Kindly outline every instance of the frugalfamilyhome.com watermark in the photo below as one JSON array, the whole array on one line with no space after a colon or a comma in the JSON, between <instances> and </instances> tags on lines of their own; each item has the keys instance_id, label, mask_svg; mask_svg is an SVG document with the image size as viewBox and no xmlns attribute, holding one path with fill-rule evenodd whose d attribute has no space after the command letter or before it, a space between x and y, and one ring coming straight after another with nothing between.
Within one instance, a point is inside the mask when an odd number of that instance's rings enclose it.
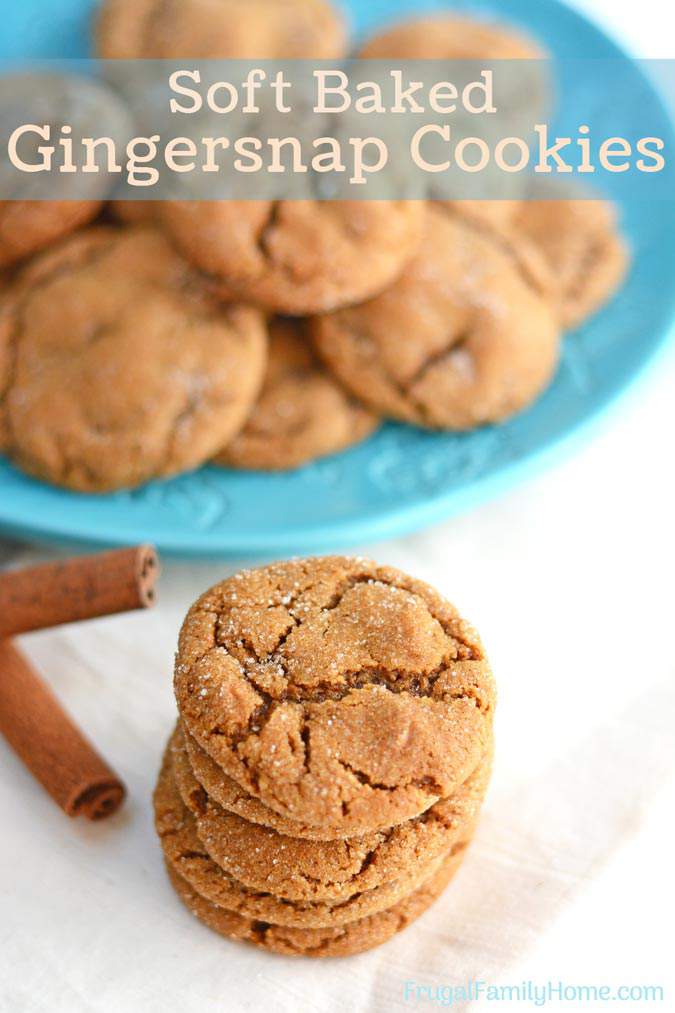
<instances>
[{"instance_id":1,"label":"frugalfamilyhome.com watermark","mask_svg":"<svg viewBox=\"0 0 675 1013\"><path fill-rule=\"evenodd\" d=\"M665 1003L667 996L663 986L652 983L626 983L616 984L569 982L554 979L539 981L529 979L516 983L494 983L479 979L470 979L460 984L436 983L407 980L402 983L402 999L411 1005L446 1007L458 1006L468 1003L500 1004L517 1003L538 1008L555 1004L574 1009L595 1009L599 1004L620 1003L632 1004Z\"/></svg>"}]
</instances>

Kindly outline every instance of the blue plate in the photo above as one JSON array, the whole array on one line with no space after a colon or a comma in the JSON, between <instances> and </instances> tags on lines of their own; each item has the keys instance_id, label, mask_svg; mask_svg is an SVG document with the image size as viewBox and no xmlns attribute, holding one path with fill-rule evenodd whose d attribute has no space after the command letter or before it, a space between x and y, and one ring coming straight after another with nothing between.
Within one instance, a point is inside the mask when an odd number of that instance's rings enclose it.
<instances>
[{"instance_id":1,"label":"blue plate","mask_svg":"<svg viewBox=\"0 0 675 1013\"><path fill-rule=\"evenodd\" d=\"M111 544L154 541L163 551L187 555L288 554L337 548L408 532L469 507L538 469L572 444L642 370L669 333L675 308L675 201L622 200L623 226L632 248L634 267L619 297L584 328L566 338L562 363L553 386L530 411L505 425L458 436L433 434L390 424L361 447L293 473L277 475L231 473L211 468L126 493L97 497L70 494L27 478L0 459L0 528L11 533L61 541ZM520 25L540 39L555 57L620 60L627 94L640 90L645 121L663 122L672 151L672 136L659 100L638 69L614 43L580 15L553 0L470 0L449 6ZM0 57L71 57L87 55L91 0L24 0L3 10ZM359 34L407 15L449 7L447 3L422 3L412 0L353 0L346 5ZM600 75L581 64L570 77L566 112L574 121L574 97L601 90Z\"/></svg>"}]
</instances>

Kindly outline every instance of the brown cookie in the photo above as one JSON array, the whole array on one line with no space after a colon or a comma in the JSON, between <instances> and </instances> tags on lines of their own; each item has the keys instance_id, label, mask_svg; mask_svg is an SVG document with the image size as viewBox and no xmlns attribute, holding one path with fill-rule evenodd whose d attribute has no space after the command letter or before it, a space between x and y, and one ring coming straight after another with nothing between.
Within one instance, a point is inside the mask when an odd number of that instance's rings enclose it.
<instances>
[{"instance_id":1,"label":"brown cookie","mask_svg":"<svg viewBox=\"0 0 675 1013\"><path fill-rule=\"evenodd\" d=\"M303 316L362 301L388 286L402 271L419 246L424 215L420 202L388 201L293 201L196 201L162 202L160 219L183 254L217 282L225 296L255 303L280 314Z\"/></svg>"},{"instance_id":2,"label":"brown cookie","mask_svg":"<svg viewBox=\"0 0 675 1013\"><path fill-rule=\"evenodd\" d=\"M541 59L543 54L539 46L525 34L507 26L452 15L448 16L431 16L404 22L380 33L366 43L357 55L364 59L415 59L452 60Z\"/></svg>"},{"instance_id":3,"label":"brown cookie","mask_svg":"<svg viewBox=\"0 0 675 1013\"><path fill-rule=\"evenodd\" d=\"M44 141L29 133L19 144L18 153L21 158L42 168L39 172L9 174L10 164L1 166L3 192L12 194L15 199L0 201L0 271L13 266L58 242L76 230L92 222L98 215L111 188L110 177L103 173L75 174L59 171L60 160L58 145L50 172L45 157ZM55 145L62 126L68 124L70 141L75 153L85 137L109 137L116 147L124 146L137 131L133 119L123 101L101 81L83 74L60 73L35 68L10 74L4 68L0 80L0 122L9 128L9 124L36 124L50 131Z\"/></svg>"},{"instance_id":4,"label":"brown cookie","mask_svg":"<svg viewBox=\"0 0 675 1013\"><path fill-rule=\"evenodd\" d=\"M391 906L414 889L433 873L435 865L402 876L397 880L351 896L345 900L329 901L290 900L266 891L251 889L212 860L198 835L195 819L184 804L174 780L170 756L166 753L154 795L155 821L157 831L166 860L181 877L199 894L218 906L251 918L294 927L313 927L340 926Z\"/></svg>"},{"instance_id":5,"label":"brown cookie","mask_svg":"<svg viewBox=\"0 0 675 1013\"><path fill-rule=\"evenodd\" d=\"M0 305L0 348L6 348L5 381L0 376L0 443L21 468L48 481L81 491L98 492L135 486L149 479L195 468L214 454L242 425L257 395L265 368L266 328L263 318L252 308L220 305L160 233L151 229L101 228L83 231L30 263Z\"/></svg>"},{"instance_id":6,"label":"brown cookie","mask_svg":"<svg viewBox=\"0 0 675 1013\"><path fill-rule=\"evenodd\" d=\"M344 55L346 48L346 32L343 20L326 0L105 0L99 14L96 30L98 56L104 59L180 59L186 57L194 59L294 59L299 58L332 59Z\"/></svg>"},{"instance_id":7,"label":"brown cookie","mask_svg":"<svg viewBox=\"0 0 675 1013\"><path fill-rule=\"evenodd\" d=\"M287 899L338 901L405 876L421 874L432 862L448 853L457 840L466 836L468 826L475 823L489 781L490 761L485 759L451 799L438 803L421 816L384 831L334 841L318 841L292 837L247 821L221 807L210 799L194 777L182 743L180 732L176 731L171 741L174 776L183 801L195 818L197 833L210 857L220 866L249 888L265 890Z\"/></svg>"},{"instance_id":8,"label":"brown cookie","mask_svg":"<svg viewBox=\"0 0 675 1013\"><path fill-rule=\"evenodd\" d=\"M42 250L96 218L102 206L100 201L23 201L0 201L0 269L4 269Z\"/></svg>"},{"instance_id":9,"label":"brown cookie","mask_svg":"<svg viewBox=\"0 0 675 1013\"><path fill-rule=\"evenodd\" d=\"M190 610L181 630L175 672L175 691L183 723L212 759L250 793L284 816L345 833L362 833L416 816L439 798L452 795L479 763L490 740L495 688L480 639L452 606L426 584L362 558L326 557L285 562L237 574L204 594Z\"/></svg>"},{"instance_id":10,"label":"brown cookie","mask_svg":"<svg viewBox=\"0 0 675 1013\"><path fill-rule=\"evenodd\" d=\"M617 229L615 207L609 202L600 200L562 199L558 200L529 200L522 203L515 221L515 228L537 246L550 266L563 323L566 328L577 327L612 298L624 280L629 264L629 257L626 245Z\"/></svg>"},{"instance_id":11,"label":"brown cookie","mask_svg":"<svg viewBox=\"0 0 675 1013\"><path fill-rule=\"evenodd\" d=\"M378 424L378 418L358 402L338 383L317 358L300 320L275 319L270 326L270 349L266 376L260 396L244 428L214 459L215 464L247 469L282 470L295 468L322 457L336 453L362 441L374 431Z\"/></svg>"},{"instance_id":12,"label":"brown cookie","mask_svg":"<svg viewBox=\"0 0 675 1013\"><path fill-rule=\"evenodd\" d=\"M547 70L542 61L545 54L536 41L514 27L459 16L440 14L407 21L384 30L366 43L358 55L364 59L460 61L450 77L468 83L491 61L498 112L495 122L484 120L475 124L476 117L459 108L453 118L452 130L455 141L478 134L491 145L508 136L518 136L532 129L532 124L545 118L552 91ZM447 202L483 224L501 227L509 223L523 194L524 186L518 175L492 172L481 183L482 196L492 196L491 200L452 200ZM429 179L427 195L437 199L455 195L457 188L456 179L440 174ZM447 153L443 143L436 139L425 139L425 149L444 160ZM476 191L467 187L466 194Z\"/></svg>"},{"instance_id":13,"label":"brown cookie","mask_svg":"<svg viewBox=\"0 0 675 1013\"><path fill-rule=\"evenodd\" d=\"M525 259L516 245L435 203L427 206L425 235L420 252L402 277L383 294L362 305L314 319L312 329L318 351L337 376L358 397L382 414L433 429L467 430L483 424L501 421L527 407L544 389L552 378L559 356L560 330L554 306L541 290L541 279L533 275L531 257Z\"/></svg>"},{"instance_id":14,"label":"brown cookie","mask_svg":"<svg viewBox=\"0 0 675 1013\"><path fill-rule=\"evenodd\" d=\"M347 956L362 952L382 944L419 917L442 893L460 866L468 841L459 844L456 853L449 857L427 881L390 908L341 926L309 929L284 927L258 920L254 920L213 904L199 894L167 862L167 870L171 884L188 909L206 926L230 939L249 942L270 951L282 954L316 957Z\"/></svg>"}]
</instances>

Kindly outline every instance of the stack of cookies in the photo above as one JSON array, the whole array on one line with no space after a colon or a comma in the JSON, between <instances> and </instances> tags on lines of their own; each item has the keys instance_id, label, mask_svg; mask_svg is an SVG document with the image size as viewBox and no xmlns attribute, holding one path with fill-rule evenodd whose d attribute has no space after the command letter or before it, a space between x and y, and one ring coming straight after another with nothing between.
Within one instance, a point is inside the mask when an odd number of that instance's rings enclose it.
<instances>
[{"instance_id":1,"label":"stack of cookies","mask_svg":"<svg viewBox=\"0 0 675 1013\"><path fill-rule=\"evenodd\" d=\"M321 201L311 200L113 202L104 207L101 201L0 202L0 450L31 475L73 490L97 493L125 489L212 463L229 468L289 470L357 444L388 418L434 430L461 431L500 422L525 409L546 389L556 371L564 328L579 325L614 293L626 271L627 257L612 207L601 201L562 199L555 191L544 191L552 200ZM326 0L255 0L164 4L154 0L105 0L96 30L97 52L106 59L241 58L341 58L349 49L344 22ZM537 59L543 55L536 43L509 27L440 15L395 26L366 42L358 55L366 59ZM54 122L62 117L58 88L52 87Z\"/></svg>"},{"instance_id":2,"label":"stack of cookies","mask_svg":"<svg viewBox=\"0 0 675 1013\"><path fill-rule=\"evenodd\" d=\"M156 825L173 889L198 919L220 934L281 953L322 956L354 954L380 944L414 920L438 897L456 871L473 834L491 770L494 684L479 638L453 607L430 587L395 570L358 558L331 557L282 563L240 573L211 588L191 608L181 630L175 670L175 688L180 717L166 750L154 797Z\"/></svg>"}]
</instances>

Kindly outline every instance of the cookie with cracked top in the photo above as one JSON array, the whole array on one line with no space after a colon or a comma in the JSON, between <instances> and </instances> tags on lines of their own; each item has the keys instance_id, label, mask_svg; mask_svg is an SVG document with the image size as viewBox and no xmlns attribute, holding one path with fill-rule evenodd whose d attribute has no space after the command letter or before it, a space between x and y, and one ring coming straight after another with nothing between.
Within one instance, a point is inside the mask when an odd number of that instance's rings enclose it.
<instances>
[{"instance_id":1,"label":"cookie with cracked top","mask_svg":"<svg viewBox=\"0 0 675 1013\"><path fill-rule=\"evenodd\" d=\"M346 54L346 29L342 18L326 0L161 0L105 0L98 15L96 34L98 55L104 59L245 59L334 59Z\"/></svg>"},{"instance_id":2,"label":"cookie with cracked top","mask_svg":"<svg viewBox=\"0 0 675 1013\"><path fill-rule=\"evenodd\" d=\"M32 261L3 296L0 305L0 444L21 469L46 480L78 491L97 492L132 487L150 479L195 468L212 456L243 424L258 393L265 367L267 333L264 319L254 308L221 305L160 232L151 228L121 229L102 227L83 231Z\"/></svg>"},{"instance_id":3,"label":"cookie with cracked top","mask_svg":"<svg viewBox=\"0 0 675 1013\"><path fill-rule=\"evenodd\" d=\"M418 201L227 201L162 201L159 219L182 253L217 284L223 296L257 304L281 315L303 316L357 303L383 290L399 276L420 245L424 215L423 203Z\"/></svg>"},{"instance_id":4,"label":"cookie with cracked top","mask_svg":"<svg viewBox=\"0 0 675 1013\"><path fill-rule=\"evenodd\" d=\"M175 782L171 758L167 751L153 797L156 828L166 861L198 894L217 906L251 919L259 919L283 926L306 928L338 927L390 907L413 890L432 874L439 860L432 862L426 867L403 874L396 879L341 899L323 900L293 900L279 896L268 889L249 888L237 877L214 862L198 834L195 818L184 804Z\"/></svg>"},{"instance_id":5,"label":"cookie with cracked top","mask_svg":"<svg viewBox=\"0 0 675 1013\"><path fill-rule=\"evenodd\" d=\"M577 327L596 312L612 298L624 280L630 261L627 247L617 228L616 209L612 202L590 199L525 200L517 212L514 227L539 249L550 267L563 324L567 328Z\"/></svg>"},{"instance_id":6,"label":"cookie with cracked top","mask_svg":"<svg viewBox=\"0 0 675 1013\"><path fill-rule=\"evenodd\" d=\"M167 872L172 886L187 908L205 925L217 933L233 940L249 942L268 951L290 956L323 957L349 956L366 951L384 943L418 918L431 906L447 886L461 865L468 840L436 870L423 884L389 908L343 925L318 928L298 928L286 927L248 918L210 902L193 889L188 882L167 863Z\"/></svg>"},{"instance_id":7,"label":"cookie with cracked top","mask_svg":"<svg viewBox=\"0 0 675 1013\"><path fill-rule=\"evenodd\" d=\"M472 628L434 589L395 570L361 558L327 557L280 563L237 574L209 590L191 607L180 633L174 682L182 723L217 765L251 794L283 816L337 832L362 833L416 816L440 798L452 795L477 766L490 741L495 698L493 679L480 640Z\"/></svg>"},{"instance_id":8,"label":"cookie with cracked top","mask_svg":"<svg viewBox=\"0 0 675 1013\"><path fill-rule=\"evenodd\" d=\"M379 418L356 400L328 371L315 354L301 321L277 318L271 322L268 366L261 393L244 428L214 459L215 464L245 469L280 470L297 468L319 458L339 452L362 441L373 433L379 423Z\"/></svg>"},{"instance_id":9,"label":"cookie with cracked top","mask_svg":"<svg viewBox=\"0 0 675 1013\"><path fill-rule=\"evenodd\" d=\"M401 278L384 293L361 305L314 318L312 331L318 351L335 374L357 397L384 415L433 429L464 430L506 419L527 407L549 384L559 359L560 327L555 305L543 281L548 272L532 270L538 253L527 242L484 227L438 203L427 204L425 235L420 251Z\"/></svg>"},{"instance_id":10,"label":"cookie with cracked top","mask_svg":"<svg viewBox=\"0 0 675 1013\"><path fill-rule=\"evenodd\" d=\"M467 836L469 826L475 823L489 782L490 756L486 757L452 797L437 803L420 816L392 828L340 840L320 841L293 837L245 820L221 807L209 797L195 778L186 755L181 733L177 728L171 740L174 776L183 801L195 818L197 833L210 857L220 866L250 888L270 891L279 896L294 900L341 900L405 876L420 874L435 860L446 855L457 841Z\"/></svg>"}]
</instances>

